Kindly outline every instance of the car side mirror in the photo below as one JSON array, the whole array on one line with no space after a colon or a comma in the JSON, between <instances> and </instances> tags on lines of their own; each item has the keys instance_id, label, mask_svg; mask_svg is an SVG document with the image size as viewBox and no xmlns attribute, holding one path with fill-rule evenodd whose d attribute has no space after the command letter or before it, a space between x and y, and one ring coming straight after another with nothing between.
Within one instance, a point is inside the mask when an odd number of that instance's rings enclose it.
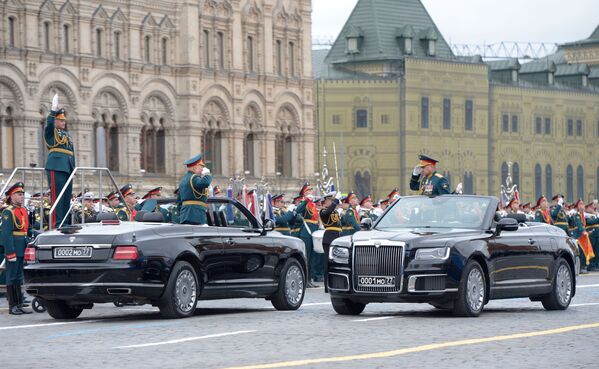
<instances>
[{"instance_id":1,"label":"car side mirror","mask_svg":"<svg viewBox=\"0 0 599 369\"><path fill-rule=\"evenodd\" d=\"M367 231L371 230L373 226L373 222L371 218L365 218L361 220L361 224L360 225L362 230Z\"/></svg>"},{"instance_id":2,"label":"car side mirror","mask_svg":"<svg viewBox=\"0 0 599 369\"><path fill-rule=\"evenodd\" d=\"M263 232L266 233L274 230L275 226L275 224L271 219L267 219L264 224L263 227Z\"/></svg>"},{"instance_id":3,"label":"car side mirror","mask_svg":"<svg viewBox=\"0 0 599 369\"><path fill-rule=\"evenodd\" d=\"M499 235L502 231L506 231L510 232L512 231L516 231L519 229L519 225L518 220L511 218L504 218L498 221L496 228L496 234Z\"/></svg>"}]
</instances>

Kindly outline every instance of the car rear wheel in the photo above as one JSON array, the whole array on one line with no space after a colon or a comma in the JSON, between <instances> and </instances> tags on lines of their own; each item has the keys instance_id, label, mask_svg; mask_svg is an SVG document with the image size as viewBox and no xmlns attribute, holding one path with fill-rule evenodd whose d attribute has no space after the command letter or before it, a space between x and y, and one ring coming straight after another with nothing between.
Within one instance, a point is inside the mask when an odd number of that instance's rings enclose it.
<instances>
[{"instance_id":1,"label":"car rear wheel","mask_svg":"<svg viewBox=\"0 0 599 369\"><path fill-rule=\"evenodd\" d=\"M159 308L162 315L167 318L184 318L193 316L197 305L199 286L198 279L195 271L190 263L183 261L176 262L170 275L169 280L159 304Z\"/></svg>"},{"instance_id":2,"label":"car rear wheel","mask_svg":"<svg viewBox=\"0 0 599 369\"><path fill-rule=\"evenodd\" d=\"M360 315L364 311L366 304L352 301L348 299L340 298L331 298L331 302L334 310L341 315Z\"/></svg>"},{"instance_id":3,"label":"car rear wheel","mask_svg":"<svg viewBox=\"0 0 599 369\"><path fill-rule=\"evenodd\" d=\"M306 285L304 272L302 267L296 259L290 258L286 263L282 271L279 283L279 288L275 295L271 299L272 305L278 310L286 311L291 310L297 310L301 305L304 298Z\"/></svg>"},{"instance_id":4,"label":"car rear wheel","mask_svg":"<svg viewBox=\"0 0 599 369\"><path fill-rule=\"evenodd\" d=\"M554 271L552 292L541 299L542 304L546 310L566 310L569 306L572 298L573 286L573 278L572 271L569 264L564 259L559 258L556 264L557 266Z\"/></svg>"},{"instance_id":5,"label":"car rear wheel","mask_svg":"<svg viewBox=\"0 0 599 369\"><path fill-rule=\"evenodd\" d=\"M453 313L455 316L466 317L476 317L480 315L484 307L486 299L486 280L484 272L479 263L471 259L467 264L463 272L458 291L458 296L454 303L453 309Z\"/></svg>"},{"instance_id":6,"label":"car rear wheel","mask_svg":"<svg viewBox=\"0 0 599 369\"><path fill-rule=\"evenodd\" d=\"M48 314L55 319L75 319L80 316L83 310L83 307L77 307L69 306L65 301L57 300L52 301L47 299L44 304L47 309Z\"/></svg>"}]
</instances>

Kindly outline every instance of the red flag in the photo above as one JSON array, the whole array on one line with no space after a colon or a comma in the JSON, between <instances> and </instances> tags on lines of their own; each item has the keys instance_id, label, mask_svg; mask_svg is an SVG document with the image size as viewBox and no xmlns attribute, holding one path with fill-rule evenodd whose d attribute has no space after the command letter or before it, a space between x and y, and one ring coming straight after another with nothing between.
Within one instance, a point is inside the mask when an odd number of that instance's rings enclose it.
<instances>
[{"instance_id":1,"label":"red flag","mask_svg":"<svg viewBox=\"0 0 599 369\"><path fill-rule=\"evenodd\" d=\"M586 258L586 262L588 266L591 259L595 258L595 256L589 236L586 233L578 239L578 242Z\"/></svg>"}]
</instances>

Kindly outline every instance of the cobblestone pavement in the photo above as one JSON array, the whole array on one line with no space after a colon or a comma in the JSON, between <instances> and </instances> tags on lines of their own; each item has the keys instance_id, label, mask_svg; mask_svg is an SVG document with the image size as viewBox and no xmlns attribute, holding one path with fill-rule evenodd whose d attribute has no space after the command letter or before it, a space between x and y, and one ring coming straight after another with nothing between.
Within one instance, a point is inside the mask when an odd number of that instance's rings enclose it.
<instances>
[{"instance_id":1,"label":"cobblestone pavement","mask_svg":"<svg viewBox=\"0 0 599 369\"><path fill-rule=\"evenodd\" d=\"M454 318L448 313L424 304L372 304L358 317L339 316L331 308L328 296L320 289L308 290L303 307L297 312L277 312L264 300L229 300L200 302L199 309L193 318L182 320L166 320L161 318L157 309L147 306L117 308L108 304L97 305L74 321L57 321L44 314L13 317L8 315L5 300L0 303L0 368L222 368L270 364L274 367L296 366L302 368L453 368L598 368L597 347L599 340L599 273L579 277L579 288L570 308L562 312L546 312L540 304L524 299L492 301L479 318Z\"/></svg>"}]
</instances>

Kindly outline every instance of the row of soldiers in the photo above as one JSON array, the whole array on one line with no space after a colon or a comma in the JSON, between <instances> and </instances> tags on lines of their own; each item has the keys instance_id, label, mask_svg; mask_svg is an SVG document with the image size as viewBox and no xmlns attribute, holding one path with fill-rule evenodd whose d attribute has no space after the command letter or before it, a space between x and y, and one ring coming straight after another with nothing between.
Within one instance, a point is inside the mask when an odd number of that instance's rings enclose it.
<instances>
[{"instance_id":1,"label":"row of soldiers","mask_svg":"<svg viewBox=\"0 0 599 369\"><path fill-rule=\"evenodd\" d=\"M539 197L535 205L531 207L532 203L523 204L516 198L512 199L503 210L500 211L500 215L505 216L512 214L521 214L526 216L529 221L544 223L553 225L561 229L570 236L578 240L581 245L581 262L582 268L581 272L584 273L588 270L595 271L599 270L599 252L599 216L598 207L596 202L586 203L581 199L572 204L565 204L563 195L559 194L552 197L551 202L544 196ZM585 240L587 237L591 244L589 249L585 249Z\"/></svg>"}]
</instances>

